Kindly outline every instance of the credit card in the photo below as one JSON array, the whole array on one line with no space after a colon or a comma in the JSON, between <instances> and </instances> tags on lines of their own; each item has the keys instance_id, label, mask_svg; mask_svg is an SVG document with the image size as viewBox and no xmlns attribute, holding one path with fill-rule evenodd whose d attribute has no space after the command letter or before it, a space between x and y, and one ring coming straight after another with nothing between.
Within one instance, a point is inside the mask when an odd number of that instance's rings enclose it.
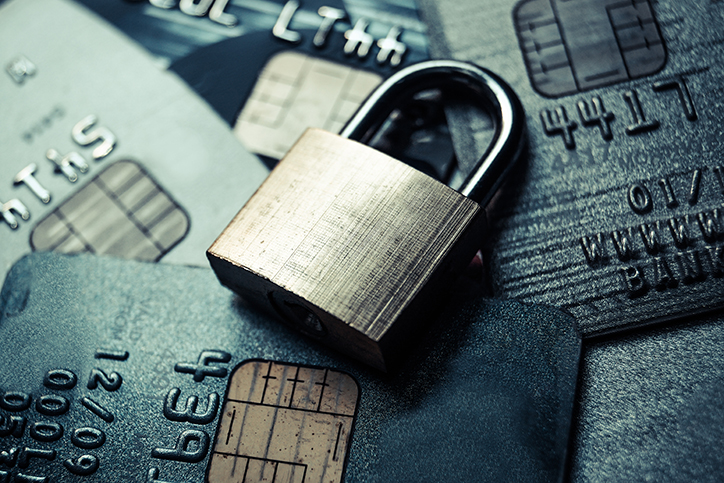
<instances>
[{"instance_id":1,"label":"credit card","mask_svg":"<svg viewBox=\"0 0 724 483\"><path fill-rule=\"evenodd\" d=\"M215 109L234 129L235 134L249 150L259 155L271 166L286 153L308 126L337 132L375 86L399 68L428 58L424 25L418 19L414 0L304 0L249 0L193 2L189 1L159 0L137 2L82 0L88 6L97 11L147 48L181 77ZM421 109L418 100L403 106L376 146L394 145L395 152L388 153L443 178L454 159L444 119L429 107Z\"/></svg>"},{"instance_id":2,"label":"credit card","mask_svg":"<svg viewBox=\"0 0 724 483\"><path fill-rule=\"evenodd\" d=\"M574 314L585 337L599 335L724 308L724 163L720 138L724 93L722 89L724 4L692 1L492 0L486 2L449 0L420 0L422 14L430 27L433 55L473 61L500 74L517 92L527 113L529 154L527 166L521 168L498 198L491 216L491 241L485 253L495 295L560 306ZM483 151L493 127L479 113L459 112L450 117L458 156L471 160Z\"/></svg>"},{"instance_id":3,"label":"credit card","mask_svg":"<svg viewBox=\"0 0 724 483\"><path fill-rule=\"evenodd\" d=\"M348 40L343 35L361 19L365 20L358 27L357 38L366 39L362 44L369 47L369 55L364 55L356 49L351 59L372 66L376 63L395 68L396 61L392 60L393 49L385 60L376 61L380 48L376 41L386 38L391 28L397 25L399 37L406 47L403 57L410 55L413 59L427 54L427 42L424 24L419 21L415 0L305 0L299 1L277 0L208 0L191 2L187 0L112 0L108 2L95 0L77 0L100 15L149 50L162 64L169 65L204 48L229 39L264 32L268 39L275 38L288 42L290 46L307 43L325 51L333 40ZM305 39L306 32L311 30L312 36Z\"/></svg>"},{"instance_id":4,"label":"credit card","mask_svg":"<svg viewBox=\"0 0 724 483\"><path fill-rule=\"evenodd\" d=\"M154 482L335 482L466 481L474 474L493 481L509 480L541 482L562 481L578 372L580 338L570 316L553 308L482 300L449 306L402 367L387 376L327 350L252 310L217 282L211 269L126 261L105 257L36 253L23 258L10 273L0 295L0 481L107 482L133 481Z\"/></svg>"},{"instance_id":5,"label":"credit card","mask_svg":"<svg viewBox=\"0 0 724 483\"><path fill-rule=\"evenodd\" d=\"M720 356L724 351L724 316L720 313L708 316L688 317L668 326L585 344L571 447L569 481L578 482L601 480L616 482L645 481L689 482L717 482L720 478L718 469L724 467L724 426L722 422L724 407L721 391L724 375Z\"/></svg>"},{"instance_id":6,"label":"credit card","mask_svg":"<svg viewBox=\"0 0 724 483\"><path fill-rule=\"evenodd\" d=\"M58 0L25 0L21 2L5 2L0 9L0 66L0 103L3 115L0 137L5 160L0 164L0 236L3 248L0 258L0 280L13 263L32 249L71 252L83 251L143 260L205 265L204 251L268 174L263 164L240 145L217 115L173 74L157 68L152 57L100 19L73 2Z\"/></svg>"}]
</instances>

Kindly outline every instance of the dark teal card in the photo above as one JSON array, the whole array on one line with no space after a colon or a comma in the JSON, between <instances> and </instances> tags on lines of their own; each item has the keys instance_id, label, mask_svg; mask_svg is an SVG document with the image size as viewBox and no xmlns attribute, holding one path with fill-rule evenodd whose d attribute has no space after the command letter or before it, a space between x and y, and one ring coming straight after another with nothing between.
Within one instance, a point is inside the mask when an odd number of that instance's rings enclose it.
<instances>
[{"instance_id":1,"label":"dark teal card","mask_svg":"<svg viewBox=\"0 0 724 483\"><path fill-rule=\"evenodd\" d=\"M320 451L323 471L341 463L345 482L398 481L468 481L471 476L491 481L557 481L562 478L570 430L581 342L570 317L554 309L511 302L478 301L463 308L447 309L402 368L389 376L375 372L302 338L284 326L253 311L222 286L208 269L137 263L99 257L34 254L21 260L9 274L0 299L0 481L205 482L210 464L227 475L211 481L253 481L252 472L268 476L268 481L320 481ZM324 429L332 436L323 446L307 444L322 426L345 417L344 424ZM227 393L228 380L247 371L251 375L242 398L238 388ZM250 449L250 427L268 440L261 456ZM271 415L267 430L258 429L265 419L242 419L256 410Z\"/></svg>"}]
</instances>

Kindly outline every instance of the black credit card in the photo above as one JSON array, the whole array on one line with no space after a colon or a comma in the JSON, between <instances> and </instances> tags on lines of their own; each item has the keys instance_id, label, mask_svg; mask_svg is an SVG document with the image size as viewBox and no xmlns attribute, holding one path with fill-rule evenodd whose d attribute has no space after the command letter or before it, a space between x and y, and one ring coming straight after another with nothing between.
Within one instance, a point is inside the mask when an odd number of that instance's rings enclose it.
<instances>
[{"instance_id":1,"label":"black credit card","mask_svg":"<svg viewBox=\"0 0 724 483\"><path fill-rule=\"evenodd\" d=\"M422 14L430 28L433 55L473 61L498 73L513 86L526 110L529 136L529 161L516 172L492 211L491 241L485 253L496 295L556 305L571 311L585 336L599 335L724 308L724 162L720 137L724 95L722 88L724 13L723 3L682 0L491 0L486 2L450 0L420 0ZM473 112L459 112L450 117L458 155L472 159L483 150L493 129L485 118Z\"/></svg>"}]
</instances>

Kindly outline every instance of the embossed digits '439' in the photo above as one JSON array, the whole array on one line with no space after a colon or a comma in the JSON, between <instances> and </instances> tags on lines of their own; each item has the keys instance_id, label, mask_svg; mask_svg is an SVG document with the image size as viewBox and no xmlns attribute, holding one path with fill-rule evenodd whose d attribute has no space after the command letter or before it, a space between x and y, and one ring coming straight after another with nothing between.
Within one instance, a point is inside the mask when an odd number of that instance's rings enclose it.
<instances>
[{"instance_id":1,"label":"embossed digits '439'","mask_svg":"<svg viewBox=\"0 0 724 483\"><path fill-rule=\"evenodd\" d=\"M199 407L199 395L189 395L184 404L180 402L181 396L181 388L173 387L168 392L163 402L162 410L164 417L170 421L181 423L188 423L195 426L190 430L185 424L181 429L175 441L168 441L172 447L162 446L153 448L150 455L154 458L184 463L196 463L202 461L207 456L211 443L211 437L204 427L212 422L218 414L220 403L219 393L213 392L201 398L202 403ZM231 354L224 351L214 350L208 350L201 353L198 357L197 362L179 362L174 365L174 372L191 375L194 383L202 383L206 377L219 378L225 379L228 373L227 365L231 359ZM148 475L148 483L159 481L159 468L149 468Z\"/></svg>"}]
</instances>

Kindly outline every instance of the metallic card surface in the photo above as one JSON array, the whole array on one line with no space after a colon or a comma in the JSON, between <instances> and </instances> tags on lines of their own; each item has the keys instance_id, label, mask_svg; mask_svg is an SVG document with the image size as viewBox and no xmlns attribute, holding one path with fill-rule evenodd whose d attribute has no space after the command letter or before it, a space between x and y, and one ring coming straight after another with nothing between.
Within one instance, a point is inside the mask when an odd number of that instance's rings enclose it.
<instances>
[{"instance_id":1,"label":"metallic card surface","mask_svg":"<svg viewBox=\"0 0 724 483\"><path fill-rule=\"evenodd\" d=\"M527 111L530 140L530 160L498 200L491 217L493 238L487 252L495 294L564 307L576 317L584 335L601 334L724 307L724 160L721 147L722 91L724 6L719 2L673 1L596 2L585 0L493 0L486 2L448 0L421 0L423 16L430 25L434 56L472 60L498 73L514 87ZM461 113L451 118L459 156L475 158L484 148L492 131L475 113Z\"/></svg>"},{"instance_id":2,"label":"metallic card surface","mask_svg":"<svg viewBox=\"0 0 724 483\"><path fill-rule=\"evenodd\" d=\"M258 159L245 151L229 131L228 127L172 73L160 71L150 56L78 5L60 0L31 0L4 3L0 11L0 42L3 46L0 76L0 102L3 113L0 134L4 160L0 165L0 199L2 203L0 277L33 245L38 249L85 250L128 257L204 265L203 251L268 173ZM82 191L86 194L82 198L72 196ZM119 168L133 168L127 173Z\"/></svg>"},{"instance_id":3,"label":"metallic card surface","mask_svg":"<svg viewBox=\"0 0 724 483\"><path fill-rule=\"evenodd\" d=\"M345 465L344 482L465 481L469 475L486 475L492 482L507 478L531 482L561 481L567 452L581 343L570 316L552 308L510 302L477 302L448 310L398 373L386 376L325 349L249 308L218 282L210 269L120 260L108 257L35 253L24 258L12 269L0 294L0 480L69 482L152 482L253 481L253 473L292 482L327 469L327 482ZM244 407L252 408L244 422ZM340 450L347 443L348 457Z\"/></svg>"}]
</instances>

